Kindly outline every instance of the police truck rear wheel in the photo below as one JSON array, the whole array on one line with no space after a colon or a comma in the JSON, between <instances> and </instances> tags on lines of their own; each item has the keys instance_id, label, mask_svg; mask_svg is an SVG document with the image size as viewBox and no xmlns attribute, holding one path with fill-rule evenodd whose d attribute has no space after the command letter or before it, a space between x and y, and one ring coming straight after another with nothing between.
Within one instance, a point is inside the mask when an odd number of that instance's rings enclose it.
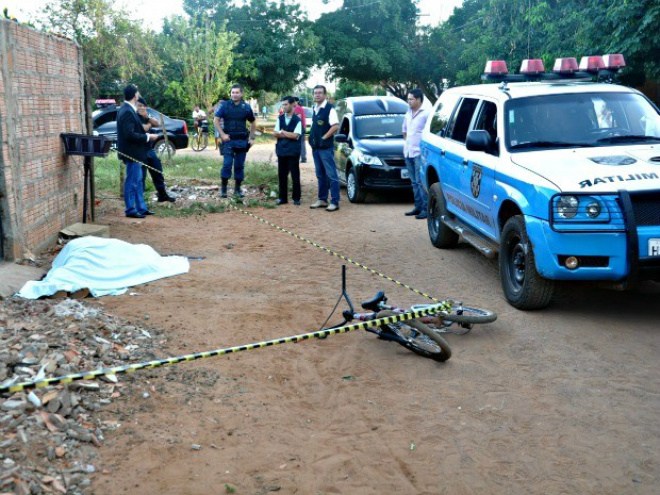
<instances>
[{"instance_id":1,"label":"police truck rear wheel","mask_svg":"<svg viewBox=\"0 0 660 495\"><path fill-rule=\"evenodd\" d=\"M460 237L442 222L441 217L450 215L446 207L446 203L440 183L438 182L431 186L429 190L427 223L429 235L432 244L438 248L452 248L456 246Z\"/></svg>"},{"instance_id":2,"label":"police truck rear wheel","mask_svg":"<svg viewBox=\"0 0 660 495\"><path fill-rule=\"evenodd\" d=\"M527 234L524 220L522 216L518 215L507 220L501 235L499 258L500 275L503 291L508 302L518 309L525 310L540 309L546 307L551 301L554 289L554 282L541 277L536 270L533 250Z\"/></svg>"}]
</instances>

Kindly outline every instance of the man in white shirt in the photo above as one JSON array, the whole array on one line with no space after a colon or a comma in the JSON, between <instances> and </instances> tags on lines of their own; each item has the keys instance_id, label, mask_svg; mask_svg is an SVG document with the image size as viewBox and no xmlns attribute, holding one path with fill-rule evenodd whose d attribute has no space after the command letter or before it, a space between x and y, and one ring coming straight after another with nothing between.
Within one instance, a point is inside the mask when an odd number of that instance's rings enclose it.
<instances>
[{"instance_id":1,"label":"man in white shirt","mask_svg":"<svg viewBox=\"0 0 660 495\"><path fill-rule=\"evenodd\" d=\"M194 120L194 124L195 132L199 132L199 127L202 122L202 121L207 119L207 117L206 113L202 110L200 108L197 104L192 113L192 117Z\"/></svg>"},{"instance_id":2,"label":"man in white shirt","mask_svg":"<svg viewBox=\"0 0 660 495\"><path fill-rule=\"evenodd\" d=\"M415 205L414 209L404 214L407 216L415 216L416 219L427 219L427 207L428 197L422 185L420 173L421 171L421 156L420 145L423 130L429 117L429 113L421 108L424 96L421 90L417 89L413 89L408 93L407 98L410 109L406 114L403 125L402 132L405 140L404 149L404 156L412 185Z\"/></svg>"},{"instance_id":3,"label":"man in white shirt","mask_svg":"<svg viewBox=\"0 0 660 495\"><path fill-rule=\"evenodd\" d=\"M321 85L317 85L314 89L314 99L316 103L313 110L312 123L309 137L309 141L312 151L318 183L318 200L309 207L313 209L324 207L329 213L339 210L340 189L338 176L334 156L334 134L338 131L339 125L337 113L333 106L327 100L327 89ZM330 192L330 204L327 203Z\"/></svg>"}]
</instances>

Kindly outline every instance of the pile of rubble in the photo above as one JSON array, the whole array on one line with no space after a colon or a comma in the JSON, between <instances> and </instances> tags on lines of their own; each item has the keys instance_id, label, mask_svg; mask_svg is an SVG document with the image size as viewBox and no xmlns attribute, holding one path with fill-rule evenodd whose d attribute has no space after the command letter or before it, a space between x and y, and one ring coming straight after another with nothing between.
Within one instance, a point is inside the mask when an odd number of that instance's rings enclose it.
<instances>
[{"instance_id":1,"label":"pile of rubble","mask_svg":"<svg viewBox=\"0 0 660 495\"><path fill-rule=\"evenodd\" d=\"M210 204L219 204L227 200L220 197L219 185L210 180L198 179L193 179L186 183L182 183L174 185L170 188L170 192L177 198L176 207L189 207L197 203ZM244 201L247 202L251 200L264 201L277 198L277 192L270 189L269 185L249 186L243 185L241 189L245 197ZM229 189L230 197L233 192L233 182Z\"/></svg>"},{"instance_id":2,"label":"pile of rubble","mask_svg":"<svg viewBox=\"0 0 660 495\"><path fill-rule=\"evenodd\" d=\"M97 449L103 442L105 432L118 427L117 423L101 421L99 412L103 406L131 393L136 383L129 375L103 377L100 381L81 381L34 390L0 395L0 495L8 494L29 495L53 493L79 494L89 491L92 473L101 470ZM163 337L154 330L126 323L93 307L72 299L37 301L9 299L0 302L0 386L162 358Z\"/></svg>"}]
</instances>

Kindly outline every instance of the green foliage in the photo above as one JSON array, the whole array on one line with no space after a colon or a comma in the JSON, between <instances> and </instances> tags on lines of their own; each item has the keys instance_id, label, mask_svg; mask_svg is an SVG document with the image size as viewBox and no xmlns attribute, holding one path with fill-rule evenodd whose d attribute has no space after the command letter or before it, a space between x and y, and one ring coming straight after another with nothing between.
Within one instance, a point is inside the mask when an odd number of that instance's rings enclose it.
<instances>
[{"instance_id":1,"label":"green foliage","mask_svg":"<svg viewBox=\"0 0 660 495\"><path fill-rule=\"evenodd\" d=\"M298 3L281 0L249 0L238 5L228 0L184 0L184 8L189 15L199 18L203 15L208 15L218 25L226 21L226 30L237 34L240 38L236 47L234 60L229 75L230 80L240 82L253 91L262 90L281 94L289 91L308 76L309 69L316 63L317 39L313 32L312 25Z\"/></svg>"},{"instance_id":2,"label":"green foliage","mask_svg":"<svg viewBox=\"0 0 660 495\"><path fill-rule=\"evenodd\" d=\"M414 50L410 45L416 41L416 0L383 0L375 4L367 0L345 0L341 9L322 15L315 24L315 32L322 39L321 61L329 66L331 74L342 79L378 84L399 96L403 97L415 79L415 69Z\"/></svg>"},{"instance_id":3,"label":"green foliage","mask_svg":"<svg viewBox=\"0 0 660 495\"><path fill-rule=\"evenodd\" d=\"M114 3L109 0L53 0L45 8L44 29L55 31L73 39L82 46L86 80L93 90L114 93L120 92L122 86L134 78L147 72L158 74L161 69L161 62L154 52L152 33L144 30L137 22L130 19L127 13L114 7Z\"/></svg>"},{"instance_id":4,"label":"green foliage","mask_svg":"<svg viewBox=\"0 0 660 495\"><path fill-rule=\"evenodd\" d=\"M379 85L347 80L342 79L337 86L334 96L337 99L356 96L369 96L378 95L385 96L385 90Z\"/></svg>"}]
</instances>

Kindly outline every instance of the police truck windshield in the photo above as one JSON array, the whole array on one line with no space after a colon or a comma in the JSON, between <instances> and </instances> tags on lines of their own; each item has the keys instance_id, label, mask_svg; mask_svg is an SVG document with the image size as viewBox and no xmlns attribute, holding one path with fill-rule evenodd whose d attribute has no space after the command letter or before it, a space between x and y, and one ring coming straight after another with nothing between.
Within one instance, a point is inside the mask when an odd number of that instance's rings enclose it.
<instances>
[{"instance_id":1,"label":"police truck windshield","mask_svg":"<svg viewBox=\"0 0 660 495\"><path fill-rule=\"evenodd\" d=\"M660 143L660 116L655 108L641 95L630 93L611 93L607 92L551 95L514 99L507 101L505 108L506 145L508 150L513 152L555 148L566 148Z\"/></svg>"}]
</instances>

